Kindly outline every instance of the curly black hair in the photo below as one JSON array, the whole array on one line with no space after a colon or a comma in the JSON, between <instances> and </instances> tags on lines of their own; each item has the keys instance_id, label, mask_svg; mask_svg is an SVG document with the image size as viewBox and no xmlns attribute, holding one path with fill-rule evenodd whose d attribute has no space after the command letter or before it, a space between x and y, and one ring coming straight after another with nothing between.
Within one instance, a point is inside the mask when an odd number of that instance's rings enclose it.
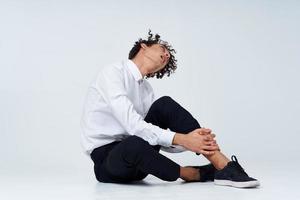
<instances>
[{"instance_id":1,"label":"curly black hair","mask_svg":"<svg viewBox=\"0 0 300 200\"><path fill-rule=\"evenodd\" d=\"M130 50L128 59L133 59L139 51L141 47L141 43L143 43L147 45L147 46L151 46L154 44L160 44L162 45L169 51L170 55L169 61L164 68L154 73L153 73L146 75L146 78L148 78L156 76L157 79L161 79L166 73L168 77L172 73L174 73L177 67L177 59L176 61L174 54L175 56L176 52L169 43L160 39L160 35L156 34L153 38L153 33L152 35L151 30L148 31L148 36L147 40L145 39L140 38L138 41L136 41L132 49Z\"/></svg>"}]
</instances>

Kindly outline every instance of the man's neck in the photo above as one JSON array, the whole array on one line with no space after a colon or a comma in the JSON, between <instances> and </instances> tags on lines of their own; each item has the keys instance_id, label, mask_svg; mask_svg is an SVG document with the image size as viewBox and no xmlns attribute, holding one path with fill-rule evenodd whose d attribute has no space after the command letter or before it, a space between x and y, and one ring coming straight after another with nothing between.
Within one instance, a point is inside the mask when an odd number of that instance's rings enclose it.
<instances>
[{"instance_id":1,"label":"man's neck","mask_svg":"<svg viewBox=\"0 0 300 200\"><path fill-rule=\"evenodd\" d=\"M145 64L142 60L135 57L135 58L132 59L132 62L134 62L136 66L137 66L139 70L142 75L143 79L148 73L148 72L147 68Z\"/></svg>"}]
</instances>

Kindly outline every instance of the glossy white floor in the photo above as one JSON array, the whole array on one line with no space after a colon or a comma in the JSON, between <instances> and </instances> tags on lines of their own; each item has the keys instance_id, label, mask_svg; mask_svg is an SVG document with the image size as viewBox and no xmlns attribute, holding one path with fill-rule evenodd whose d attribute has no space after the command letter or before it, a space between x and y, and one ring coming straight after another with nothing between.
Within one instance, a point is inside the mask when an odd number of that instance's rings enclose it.
<instances>
[{"instance_id":1,"label":"glossy white floor","mask_svg":"<svg viewBox=\"0 0 300 200\"><path fill-rule=\"evenodd\" d=\"M180 180L173 182L164 182L152 176L148 176L144 181L133 184L108 184L98 183L94 178L93 173L79 170L68 171L66 170L49 170L51 169L27 170L14 172L10 169L1 171L0 188L0 199L4 200L19 199L28 199L32 200L37 199L70 199L74 200L79 199L100 199L98 200L113 199L170 199L174 200L193 199L241 199L245 200L262 199L300 199L298 181L300 177L298 172L296 171L297 165L292 165L289 163L260 163L258 168L254 163L249 163L247 167L252 170L246 170L251 174L255 175L261 182L261 187L254 189L239 189L228 187L217 186L212 183L185 183Z\"/></svg>"}]
</instances>

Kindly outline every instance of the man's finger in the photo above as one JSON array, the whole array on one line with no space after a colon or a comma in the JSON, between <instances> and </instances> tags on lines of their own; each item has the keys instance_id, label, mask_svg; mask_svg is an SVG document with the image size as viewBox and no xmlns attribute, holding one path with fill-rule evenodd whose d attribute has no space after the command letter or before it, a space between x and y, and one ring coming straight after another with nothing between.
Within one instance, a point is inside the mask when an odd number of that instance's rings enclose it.
<instances>
[{"instance_id":1,"label":"man's finger","mask_svg":"<svg viewBox=\"0 0 300 200\"><path fill-rule=\"evenodd\" d=\"M216 143L217 145L216 140L213 140L209 141L205 141L204 144L207 145L216 145Z\"/></svg>"},{"instance_id":2,"label":"man's finger","mask_svg":"<svg viewBox=\"0 0 300 200\"><path fill-rule=\"evenodd\" d=\"M211 133L209 133L200 131L200 132L197 133L201 135L207 135Z\"/></svg>"},{"instance_id":3,"label":"man's finger","mask_svg":"<svg viewBox=\"0 0 300 200\"><path fill-rule=\"evenodd\" d=\"M201 131L199 132L198 133L198 134L203 135L209 135L213 138L217 136L213 133L211 132L205 132Z\"/></svg>"},{"instance_id":4,"label":"man's finger","mask_svg":"<svg viewBox=\"0 0 300 200\"><path fill-rule=\"evenodd\" d=\"M200 153L204 155L213 155L214 153L214 151L210 151L202 150L198 153Z\"/></svg>"},{"instance_id":5,"label":"man's finger","mask_svg":"<svg viewBox=\"0 0 300 200\"><path fill-rule=\"evenodd\" d=\"M212 130L210 129L205 128L204 131L207 132L212 132Z\"/></svg>"},{"instance_id":6,"label":"man's finger","mask_svg":"<svg viewBox=\"0 0 300 200\"><path fill-rule=\"evenodd\" d=\"M204 146L203 149L207 151L214 151L219 149L219 147L215 145L213 146Z\"/></svg>"},{"instance_id":7,"label":"man's finger","mask_svg":"<svg viewBox=\"0 0 300 200\"><path fill-rule=\"evenodd\" d=\"M209 133L213 130L205 128L204 128L197 128L199 129L195 129L199 132L204 132Z\"/></svg>"},{"instance_id":8,"label":"man's finger","mask_svg":"<svg viewBox=\"0 0 300 200\"><path fill-rule=\"evenodd\" d=\"M201 132L210 133L213 131L211 129L201 128Z\"/></svg>"},{"instance_id":9,"label":"man's finger","mask_svg":"<svg viewBox=\"0 0 300 200\"><path fill-rule=\"evenodd\" d=\"M210 135L206 135L204 138L205 141L212 141L213 139L214 138Z\"/></svg>"}]
</instances>

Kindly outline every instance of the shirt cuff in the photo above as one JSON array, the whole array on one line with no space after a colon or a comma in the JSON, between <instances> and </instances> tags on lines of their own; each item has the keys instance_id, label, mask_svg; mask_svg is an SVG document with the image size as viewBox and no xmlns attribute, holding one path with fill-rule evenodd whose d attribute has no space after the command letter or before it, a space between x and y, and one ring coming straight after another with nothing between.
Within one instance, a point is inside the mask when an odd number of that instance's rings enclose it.
<instances>
[{"instance_id":1,"label":"shirt cuff","mask_svg":"<svg viewBox=\"0 0 300 200\"><path fill-rule=\"evenodd\" d=\"M163 131L160 138L159 139L159 144L162 146L170 147L172 145L173 139L176 133L169 130L163 130Z\"/></svg>"},{"instance_id":2,"label":"shirt cuff","mask_svg":"<svg viewBox=\"0 0 300 200\"><path fill-rule=\"evenodd\" d=\"M161 150L166 151L164 152L175 153L180 153L188 150L185 149L185 148L179 145L173 145L169 147L167 147L161 146Z\"/></svg>"}]
</instances>

